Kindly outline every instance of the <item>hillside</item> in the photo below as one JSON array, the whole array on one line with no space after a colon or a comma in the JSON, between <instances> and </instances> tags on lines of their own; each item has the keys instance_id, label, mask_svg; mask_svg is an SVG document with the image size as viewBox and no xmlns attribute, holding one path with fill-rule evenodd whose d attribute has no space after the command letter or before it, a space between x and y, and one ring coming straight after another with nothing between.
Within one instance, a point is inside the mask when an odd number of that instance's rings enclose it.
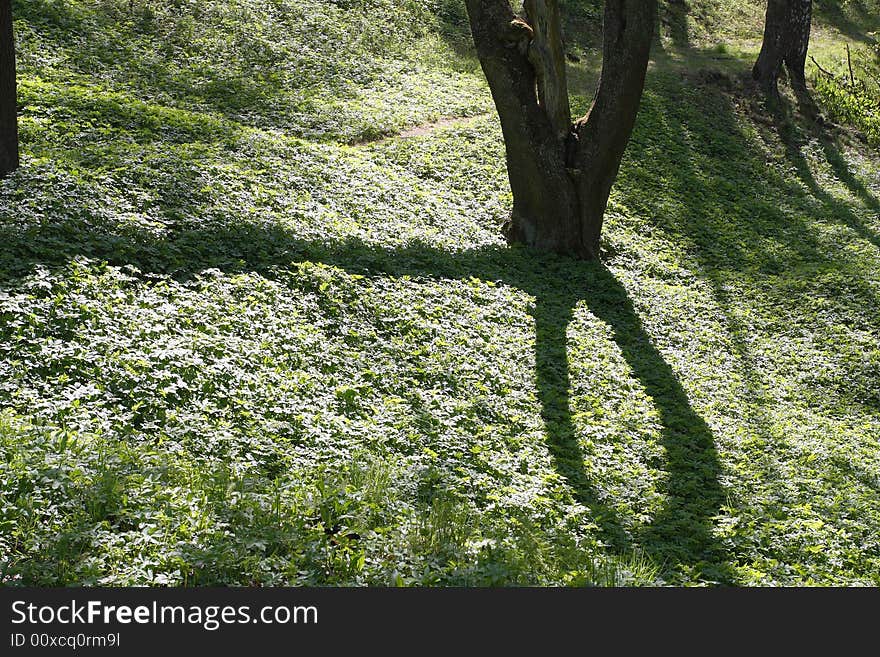
<instances>
[{"instance_id":1,"label":"hillside","mask_svg":"<svg viewBox=\"0 0 880 657\"><path fill-rule=\"evenodd\" d=\"M16 0L23 166L0 187L0 576L2 584L207 585L879 585L880 570L880 156L845 125L811 126L792 110L785 121L772 121L749 87L748 72L760 42L762 3L704 0L664 5L639 119L609 205L601 263L587 263L506 246L499 233L510 203L499 127L456 0L241 0L197 3L114 0ZM839 66L845 43L866 44L877 27L876 3L824 1L817 8L814 54L825 66ZM598 2L567 0L575 107L587 108L597 70Z\"/></svg>"}]
</instances>

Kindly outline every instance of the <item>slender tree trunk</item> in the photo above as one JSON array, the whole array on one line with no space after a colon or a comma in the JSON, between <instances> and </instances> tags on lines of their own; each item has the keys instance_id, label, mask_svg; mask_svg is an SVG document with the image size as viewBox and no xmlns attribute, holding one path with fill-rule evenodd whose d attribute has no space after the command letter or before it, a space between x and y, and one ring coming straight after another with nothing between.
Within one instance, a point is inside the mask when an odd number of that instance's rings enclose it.
<instances>
[{"instance_id":1,"label":"slender tree trunk","mask_svg":"<svg viewBox=\"0 0 880 657\"><path fill-rule=\"evenodd\" d=\"M799 94L806 91L805 65L811 29L812 7L812 0L768 0L762 49L753 68L753 78L757 80L769 97L774 98L778 97L778 76L784 63L790 75L792 85Z\"/></svg>"},{"instance_id":2,"label":"slender tree trunk","mask_svg":"<svg viewBox=\"0 0 880 657\"><path fill-rule=\"evenodd\" d=\"M4 176L18 167L19 163L18 131L17 124L17 99L15 53L11 0L0 0L0 176Z\"/></svg>"},{"instance_id":3,"label":"slender tree trunk","mask_svg":"<svg viewBox=\"0 0 880 657\"><path fill-rule=\"evenodd\" d=\"M474 40L500 119L505 143L508 172L513 196L513 209L506 231L508 240L546 250L588 258L597 257L604 212L640 103L654 27L657 3L653 0L609 0L605 2L603 68L594 102L588 114L572 123L568 95L558 0L525 0L525 17L517 17L508 0L466 0Z\"/></svg>"}]
</instances>

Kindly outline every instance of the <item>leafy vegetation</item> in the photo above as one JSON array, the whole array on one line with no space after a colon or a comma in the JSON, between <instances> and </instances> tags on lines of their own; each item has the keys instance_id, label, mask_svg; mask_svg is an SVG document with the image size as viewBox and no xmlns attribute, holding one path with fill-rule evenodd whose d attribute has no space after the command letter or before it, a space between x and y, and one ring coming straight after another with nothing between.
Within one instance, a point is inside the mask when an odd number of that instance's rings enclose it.
<instances>
[{"instance_id":1,"label":"leafy vegetation","mask_svg":"<svg viewBox=\"0 0 880 657\"><path fill-rule=\"evenodd\" d=\"M22 73L62 88L82 84L91 92L108 90L153 104L221 116L247 125L284 130L288 134L314 139L355 141L391 132L438 117L445 111L464 116L488 110L476 62L468 58L455 57L451 45L443 40L441 16L454 20L455 13L436 13L436 8L454 3L429 0L362 2L353 0L288 2L245 0L200 3L141 0L40 0L16 3L15 12Z\"/></svg>"},{"instance_id":2,"label":"leafy vegetation","mask_svg":"<svg viewBox=\"0 0 880 657\"><path fill-rule=\"evenodd\" d=\"M820 100L831 116L835 119L855 127L862 132L866 141L875 147L880 145L880 87L877 82L880 78L880 47L860 48L853 57L848 53L846 59L845 69L842 61L836 67L841 70L836 74L823 69L815 75L814 86Z\"/></svg>"},{"instance_id":3,"label":"leafy vegetation","mask_svg":"<svg viewBox=\"0 0 880 657\"><path fill-rule=\"evenodd\" d=\"M23 166L0 184L0 577L3 584L302 585L880 585L880 385L880 212L877 153L845 134L760 119L744 83L755 51L696 10L725 15L732 3L690 3L687 23L730 44L664 42L654 57L639 120L609 207L602 265L504 246L498 234L510 202L500 130L466 36L460 5L453 1L160 3L141 0L17 1ZM462 119L412 137L376 139L444 116ZM589 2L567 2L585 35L598 15ZM571 66L576 80L596 75L592 55ZM586 86L575 103L582 112L590 101ZM757 15L759 3L736 3Z\"/></svg>"}]
</instances>

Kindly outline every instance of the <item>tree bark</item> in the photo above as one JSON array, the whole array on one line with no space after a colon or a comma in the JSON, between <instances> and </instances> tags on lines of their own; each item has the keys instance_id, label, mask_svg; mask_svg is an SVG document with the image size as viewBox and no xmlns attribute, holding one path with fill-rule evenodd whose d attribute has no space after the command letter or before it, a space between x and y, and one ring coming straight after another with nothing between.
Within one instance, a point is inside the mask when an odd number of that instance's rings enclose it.
<instances>
[{"instance_id":1,"label":"tree bark","mask_svg":"<svg viewBox=\"0 0 880 657\"><path fill-rule=\"evenodd\" d=\"M569 103L565 57L559 11L556 2L544 0L525 0L524 7L526 21L532 26L534 34L528 52L529 60L535 71L537 79L538 102L544 109L558 138L565 139L571 128L571 115Z\"/></svg>"},{"instance_id":2,"label":"tree bark","mask_svg":"<svg viewBox=\"0 0 880 657\"><path fill-rule=\"evenodd\" d=\"M568 93L558 0L525 0L525 17L517 17L508 0L465 0L475 44L500 120L506 148L507 169L513 195L513 208L506 229L507 240L588 259L598 256L601 230L608 197L635 122L645 78L656 13L655 0L609 0L605 1L603 67L595 98L589 113L572 124Z\"/></svg>"},{"instance_id":3,"label":"tree bark","mask_svg":"<svg viewBox=\"0 0 880 657\"><path fill-rule=\"evenodd\" d=\"M581 247L577 192L574 184L565 167L564 142L556 135L549 116L538 100L537 74L528 56L534 31L530 26L522 27L508 0L466 0L475 45L497 109L505 143L508 174L513 195L513 209L506 230L508 240L528 244L542 250L578 253Z\"/></svg>"},{"instance_id":4,"label":"tree bark","mask_svg":"<svg viewBox=\"0 0 880 657\"><path fill-rule=\"evenodd\" d=\"M0 0L0 177L4 176L19 167L19 154L17 116L17 98L15 54L11 0Z\"/></svg>"},{"instance_id":5,"label":"tree bark","mask_svg":"<svg viewBox=\"0 0 880 657\"><path fill-rule=\"evenodd\" d=\"M588 114L577 122L576 129L580 146L577 161L579 173L578 182L584 245L593 256L598 255L600 237L607 200L635 123L644 86L657 9L656 2L645 0L606 0L603 27L603 64L595 100Z\"/></svg>"},{"instance_id":6,"label":"tree bark","mask_svg":"<svg viewBox=\"0 0 880 657\"><path fill-rule=\"evenodd\" d=\"M771 98L778 98L778 77L784 63L788 71L792 85L799 94L806 91L805 65L811 29L812 7L812 0L768 0L762 49L753 68L753 77Z\"/></svg>"},{"instance_id":7,"label":"tree bark","mask_svg":"<svg viewBox=\"0 0 880 657\"><path fill-rule=\"evenodd\" d=\"M792 85L801 89L806 89L805 66L811 31L812 9L812 0L790 0L791 4L789 27L791 31L791 38L785 56L786 67L789 73Z\"/></svg>"}]
</instances>

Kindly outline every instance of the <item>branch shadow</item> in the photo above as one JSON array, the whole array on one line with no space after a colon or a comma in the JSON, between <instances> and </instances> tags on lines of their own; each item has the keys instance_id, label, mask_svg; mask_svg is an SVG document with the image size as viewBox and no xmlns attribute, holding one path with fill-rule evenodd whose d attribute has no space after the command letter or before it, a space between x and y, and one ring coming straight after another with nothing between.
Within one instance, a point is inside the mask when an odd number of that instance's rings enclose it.
<instances>
[{"instance_id":1,"label":"branch shadow","mask_svg":"<svg viewBox=\"0 0 880 657\"><path fill-rule=\"evenodd\" d=\"M734 578L728 564L730 558L712 533L712 522L724 500L724 494L719 479L721 468L712 431L691 405L687 394L673 369L653 343L624 287L606 267L595 264L595 282L586 301L589 311L613 329L614 340L637 379L641 382L659 414L661 426L661 441L666 453L667 464L666 503L651 524L639 531L639 545L656 560L688 566L702 572L706 578L729 584Z\"/></svg>"},{"instance_id":2,"label":"branch shadow","mask_svg":"<svg viewBox=\"0 0 880 657\"><path fill-rule=\"evenodd\" d=\"M543 294L537 297L533 314L535 325L535 363L536 387L547 438L547 447L553 459L556 471L568 483L576 500L590 510L593 519L599 528L602 540L617 553L624 554L632 550L630 538L617 519L614 511L601 497L584 468L585 456L579 444L577 430L571 414L569 395L571 386L568 362L567 327L571 323L580 294Z\"/></svg>"}]
</instances>

